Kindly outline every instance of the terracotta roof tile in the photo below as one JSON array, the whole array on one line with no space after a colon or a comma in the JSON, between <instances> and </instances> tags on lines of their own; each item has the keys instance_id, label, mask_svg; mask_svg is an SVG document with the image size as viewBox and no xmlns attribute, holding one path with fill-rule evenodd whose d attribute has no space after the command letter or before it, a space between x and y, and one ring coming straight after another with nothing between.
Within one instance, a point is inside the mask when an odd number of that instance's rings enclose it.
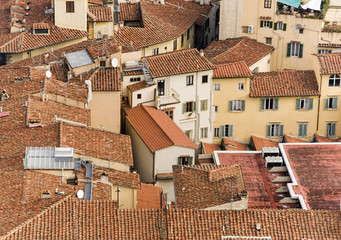
<instances>
[{"instance_id":1,"label":"terracotta roof tile","mask_svg":"<svg viewBox=\"0 0 341 240\"><path fill-rule=\"evenodd\" d=\"M242 62L232 63L219 65L215 65L216 67L217 68L213 70L213 78L234 78L247 77L251 77L252 75L252 73L249 68L244 61Z\"/></svg>"},{"instance_id":2,"label":"terracotta roof tile","mask_svg":"<svg viewBox=\"0 0 341 240\"><path fill-rule=\"evenodd\" d=\"M0 47L0 53L18 53L54 44L71 40L88 36L87 31L72 29L58 27L52 24L49 24L50 28L49 34L37 34L39 35L34 34L29 30L18 35L14 38L7 42L2 44Z\"/></svg>"},{"instance_id":3,"label":"terracotta roof tile","mask_svg":"<svg viewBox=\"0 0 341 240\"><path fill-rule=\"evenodd\" d=\"M227 203L230 199L240 200L240 194L242 190L245 190L240 166L236 165L227 166L209 165L185 166L173 165L174 186L175 190L177 208L197 208L201 209L215 206Z\"/></svg>"},{"instance_id":4,"label":"terracotta roof tile","mask_svg":"<svg viewBox=\"0 0 341 240\"><path fill-rule=\"evenodd\" d=\"M130 70L131 71L123 70L123 75L126 76L141 75L143 75L144 74L142 69L140 70L134 70L132 71Z\"/></svg>"},{"instance_id":5,"label":"terracotta roof tile","mask_svg":"<svg viewBox=\"0 0 341 240\"><path fill-rule=\"evenodd\" d=\"M130 91L130 92L134 92L139 90L153 86L155 85L150 85L145 82L147 81L143 81L130 85L127 87Z\"/></svg>"},{"instance_id":6,"label":"terracotta roof tile","mask_svg":"<svg viewBox=\"0 0 341 240\"><path fill-rule=\"evenodd\" d=\"M212 42L204 51L206 57L211 60L214 64L231 63L245 61L249 67L255 63L263 58L274 50L273 47L256 41L256 40L246 37L241 37L239 38L234 38Z\"/></svg>"},{"instance_id":7,"label":"terracotta roof tile","mask_svg":"<svg viewBox=\"0 0 341 240\"><path fill-rule=\"evenodd\" d=\"M320 73L323 74L341 74L341 53L331 53L327 54L319 54L317 55L320 65Z\"/></svg>"},{"instance_id":8,"label":"terracotta roof tile","mask_svg":"<svg viewBox=\"0 0 341 240\"><path fill-rule=\"evenodd\" d=\"M270 139L263 138L255 136L251 136L251 141L253 146L256 151L262 151L262 148L265 147L278 147L278 142L270 140Z\"/></svg>"},{"instance_id":9,"label":"terracotta roof tile","mask_svg":"<svg viewBox=\"0 0 341 240\"><path fill-rule=\"evenodd\" d=\"M245 144L232 140L228 138L223 138L222 141L222 145L224 149L224 150L237 151L243 151L247 150L247 148Z\"/></svg>"},{"instance_id":10,"label":"terracotta roof tile","mask_svg":"<svg viewBox=\"0 0 341 240\"><path fill-rule=\"evenodd\" d=\"M214 67L207 59L201 56L197 49L188 49L186 50L182 50L143 58L144 61L149 70L150 73L153 78L157 77L188 73L200 71L212 70Z\"/></svg>"},{"instance_id":11,"label":"terracotta roof tile","mask_svg":"<svg viewBox=\"0 0 341 240\"><path fill-rule=\"evenodd\" d=\"M110 40L106 40L105 43L101 44L96 44L88 46L86 48L93 59L104 56L109 55L120 52L121 50L119 46L115 42L115 40L111 39Z\"/></svg>"},{"instance_id":12,"label":"terracotta roof tile","mask_svg":"<svg viewBox=\"0 0 341 240\"><path fill-rule=\"evenodd\" d=\"M139 2L135 3L132 3L129 2L125 3L119 3L120 10L119 19L121 21L140 21L141 19L141 13L140 4Z\"/></svg>"},{"instance_id":13,"label":"terracotta roof tile","mask_svg":"<svg viewBox=\"0 0 341 240\"><path fill-rule=\"evenodd\" d=\"M165 148L172 146L179 146L189 148L197 149L197 147L185 134L163 111L155 109L156 108L140 105L136 107L126 111L127 115L126 119L127 119L134 129L150 150L152 152Z\"/></svg>"},{"instance_id":14,"label":"terracotta roof tile","mask_svg":"<svg viewBox=\"0 0 341 240\"><path fill-rule=\"evenodd\" d=\"M136 173L125 172L110 168L105 168L94 165L93 174L93 180L96 181L100 181L101 179L101 175L104 174L108 177L108 182L112 183L115 185L123 186L127 187L138 188L140 187L140 182L139 175ZM108 199L111 199L111 195L110 198Z\"/></svg>"},{"instance_id":15,"label":"terracotta roof tile","mask_svg":"<svg viewBox=\"0 0 341 240\"><path fill-rule=\"evenodd\" d=\"M215 144L202 142L203 152L205 154L214 154L212 153L216 150L220 150L220 148L219 144Z\"/></svg>"},{"instance_id":16,"label":"terracotta roof tile","mask_svg":"<svg viewBox=\"0 0 341 240\"><path fill-rule=\"evenodd\" d=\"M103 22L109 22L113 20L112 14L112 10L108 7L104 6L88 6L88 11L89 9L88 16L88 21Z\"/></svg>"},{"instance_id":17,"label":"terracotta roof tile","mask_svg":"<svg viewBox=\"0 0 341 240\"><path fill-rule=\"evenodd\" d=\"M317 134L314 134L314 141L317 142L333 142L333 140L327 137L322 136Z\"/></svg>"},{"instance_id":18,"label":"terracotta roof tile","mask_svg":"<svg viewBox=\"0 0 341 240\"><path fill-rule=\"evenodd\" d=\"M103 1L101 0L88 0L88 3L95 4L103 5Z\"/></svg>"},{"instance_id":19,"label":"terracotta roof tile","mask_svg":"<svg viewBox=\"0 0 341 240\"><path fill-rule=\"evenodd\" d=\"M285 134L284 137L283 142L290 143L307 143L308 141L294 137L290 136Z\"/></svg>"},{"instance_id":20,"label":"terracotta roof tile","mask_svg":"<svg viewBox=\"0 0 341 240\"><path fill-rule=\"evenodd\" d=\"M186 9L166 4L155 4L147 0L142 0L140 3L143 23L143 27L127 27L127 26L120 28L116 35L118 37L129 46L136 48L141 48L176 39L178 37L189 29L195 22L198 17L198 15L196 11Z\"/></svg>"},{"instance_id":21,"label":"terracotta roof tile","mask_svg":"<svg viewBox=\"0 0 341 240\"><path fill-rule=\"evenodd\" d=\"M307 96L319 96L318 86L316 77L314 71L288 70L284 70L282 71L274 72L254 73L251 80L250 97L284 97Z\"/></svg>"},{"instance_id":22,"label":"terracotta roof tile","mask_svg":"<svg viewBox=\"0 0 341 240\"><path fill-rule=\"evenodd\" d=\"M159 186L154 186L150 184L140 183L140 187L137 191L137 208L140 209L156 209L163 208L164 204L162 196L162 188L158 187Z\"/></svg>"},{"instance_id":23,"label":"terracotta roof tile","mask_svg":"<svg viewBox=\"0 0 341 240\"><path fill-rule=\"evenodd\" d=\"M109 67L107 68L97 68L94 70L89 74L87 79L91 80L92 84L92 90L95 91L119 91L121 90L120 69L118 68Z\"/></svg>"}]
</instances>

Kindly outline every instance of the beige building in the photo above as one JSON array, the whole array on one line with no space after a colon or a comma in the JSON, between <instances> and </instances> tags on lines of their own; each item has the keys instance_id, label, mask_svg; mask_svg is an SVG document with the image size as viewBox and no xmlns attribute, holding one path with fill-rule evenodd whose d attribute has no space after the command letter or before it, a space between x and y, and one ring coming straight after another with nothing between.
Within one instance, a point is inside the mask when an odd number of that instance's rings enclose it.
<instances>
[{"instance_id":1,"label":"beige building","mask_svg":"<svg viewBox=\"0 0 341 240\"><path fill-rule=\"evenodd\" d=\"M279 142L285 133L287 134L311 140L317 128L317 122L319 97L318 85L313 71L308 71L286 70L278 72L260 73L251 73L244 62L240 63L221 65L214 70L213 82L214 86L214 107L215 111L214 130L214 143L220 143L222 137L228 137L246 143L250 142L251 135L270 138Z\"/></svg>"}]
</instances>

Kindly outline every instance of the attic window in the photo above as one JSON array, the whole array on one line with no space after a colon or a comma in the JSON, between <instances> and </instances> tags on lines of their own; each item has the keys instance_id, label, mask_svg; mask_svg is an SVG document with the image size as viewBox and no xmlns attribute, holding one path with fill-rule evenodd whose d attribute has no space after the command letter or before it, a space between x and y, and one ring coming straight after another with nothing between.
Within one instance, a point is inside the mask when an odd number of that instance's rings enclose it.
<instances>
[{"instance_id":1,"label":"attic window","mask_svg":"<svg viewBox=\"0 0 341 240\"><path fill-rule=\"evenodd\" d=\"M49 29L34 29L34 33L35 35L46 34L44 35L49 34Z\"/></svg>"}]
</instances>

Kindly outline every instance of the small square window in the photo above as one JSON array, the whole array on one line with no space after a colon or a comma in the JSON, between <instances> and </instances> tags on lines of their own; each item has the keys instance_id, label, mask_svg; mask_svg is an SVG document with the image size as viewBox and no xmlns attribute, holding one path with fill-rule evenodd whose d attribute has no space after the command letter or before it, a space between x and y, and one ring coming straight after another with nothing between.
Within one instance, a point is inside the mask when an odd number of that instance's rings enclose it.
<instances>
[{"instance_id":1,"label":"small square window","mask_svg":"<svg viewBox=\"0 0 341 240\"><path fill-rule=\"evenodd\" d=\"M141 94L137 94L137 99L141 99L142 95Z\"/></svg>"},{"instance_id":2,"label":"small square window","mask_svg":"<svg viewBox=\"0 0 341 240\"><path fill-rule=\"evenodd\" d=\"M206 75L202 76L202 83L208 83L208 77L209 76Z\"/></svg>"},{"instance_id":3,"label":"small square window","mask_svg":"<svg viewBox=\"0 0 341 240\"><path fill-rule=\"evenodd\" d=\"M100 61L100 67L106 67L106 61Z\"/></svg>"},{"instance_id":4,"label":"small square window","mask_svg":"<svg viewBox=\"0 0 341 240\"><path fill-rule=\"evenodd\" d=\"M190 75L186 77L186 85L188 86L193 85L193 80L194 76L192 75Z\"/></svg>"},{"instance_id":5,"label":"small square window","mask_svg":"<svg viewBox=\"0 0 341 240\"><path fill-rule=\"evenodd\" d=\"M329 81L328 86L331 87L340 87L340 75L336 74L334 74L329 77Z\"/></svg>"},{"instance_id":6,"label":"small square window","mask_svg":"<svg viewBox=\"0 0 341 240\"><path fill-rule=\"evenodd\" d=\"M66 13L74 13L74 1L66 1Z\"/></svg>"},{"instance_id":7,"label":"small square window","mask_svg":"<svg viewBox=\"0 0 341 240\"><path fill-rule=\"evenodd\" d=\"M264 0L264 8L271 8L271 0Z\"/></svg>"},{"instance_id":8,"label":"small square window","mask_svg":"<svg viewBox=\"0 0 341 240\"><path fill-rule=\"evenodd\" d=\"M270 37L266 37L266 44L271 45L272 43L272 38Z\"/></svg>"},{"instance_id":9,"label":"small square window","mask_svg":"<svg viewBox=\"0 0 341 240\"><path fill-rule=\"evenodd\" d=\"M218 128L214 128L214 137L219 137L219 135L220 129Z\"/></svg>"},{"instance_id":10,"label":"small square window","mask_svg":"<svg viewBox=\"0 0 341 240\"><path fill-rule=\"evenodd\" d=\"M214 111L217 112L218 112L218 106L214 106Z\"/></svg>"},{"instance_id":11,"label":"small square window","mask_svg":"<svg viewBox=\"0 0 341 240\"><path fill-rule=\"evenodd\" d=\"M173 121L174 111L173 110L167 110L165 111L166 115L168 115Z\"/></svg>"},{"instance_id":12,"label":"small square window","mask_svg":"<svg viewBox=\"0 0 341 240\"><path fill-rule=\"evenodd\" d=\"M152 55L155 55L159 54L159 48L156 48L152 49Z\"/></svg>"},{"instance_id":13,"label":"small square window","mask_svg":"<svg viewBox=\"0 0 341 240\"><path fill-rule=\"evenodd\" d=\"M244 90L244 83L238 83L238 90Z\"/></svg>"},{"instance_id":14,"label":"small square window","mask_svg":"<svg viewBox=\"0 0 341 240\"><path fill-rule=\"evenodd\" d=\"M201 128L201 138L207 138L208 130L208 128Z\"/></svg>"},{"instance_id":15,"label":"small square window","mask_svg":"<svg viewBox=\"0 0 341 240\"><path fill-rule=\"evenodd\" d=\"M141 80L141 78L139 77L135 77L137 78L130 78L130 82L137 82Z\"/></svg>"},{"instance_id":16,"label":"small square window","mask_svg":"<svg viewBox=\"0 0 341 240\"><path fill-rule=\"evenodd\" d=\"M303 34L304 30L305 29L301 28L299 30L299 34Z\"/></svg>"},{"instance_id":17,"label":"small square window","mask_svg":"<svg viewBox=\"0 0 341 240\"><path fill-rule=\"evenodd\" d=\"M220 91L220 84L214 84L214 90L216 91Z\"/></svg>"}]
</instances>

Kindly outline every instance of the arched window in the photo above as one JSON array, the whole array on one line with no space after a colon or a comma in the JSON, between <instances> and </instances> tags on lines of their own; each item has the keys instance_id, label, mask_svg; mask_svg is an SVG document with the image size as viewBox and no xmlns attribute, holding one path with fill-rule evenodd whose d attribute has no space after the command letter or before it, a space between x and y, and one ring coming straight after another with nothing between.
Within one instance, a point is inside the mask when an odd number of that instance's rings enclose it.
<instances>
[{"instance_id":1,"label":"arched window","mask_svg":"<svg viewBox=\"0 0 341 240\"><path fill-rule=\"evenodd\" d=\"M329 87L340 87L340 75L336 74L332 74L329 78Z\"/></svg>"}]
</instances>

